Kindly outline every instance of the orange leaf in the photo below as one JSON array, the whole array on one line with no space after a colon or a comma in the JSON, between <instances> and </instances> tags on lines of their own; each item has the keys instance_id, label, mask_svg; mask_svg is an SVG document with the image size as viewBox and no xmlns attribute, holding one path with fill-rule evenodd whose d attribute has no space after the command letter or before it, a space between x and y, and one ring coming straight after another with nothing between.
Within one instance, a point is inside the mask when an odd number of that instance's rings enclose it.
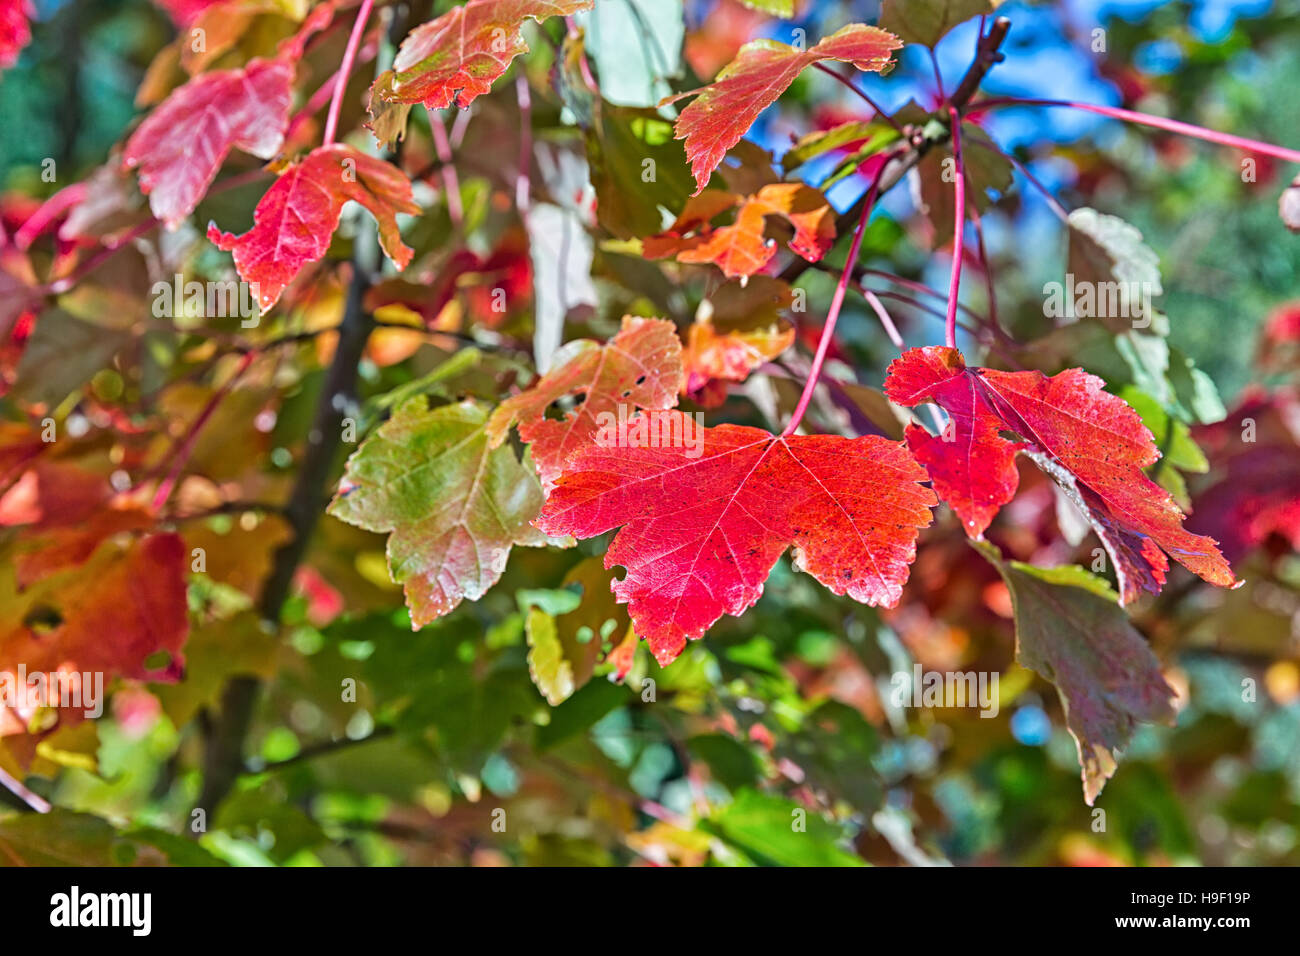
<instances>
[{"instance_id":1,"label":"orange leaf","mask_svg":"<svg viewBox=\"0 0 1300 956\"><path fill-rule=\"evenodd\" d=\"M730 194L707 190L690 201L680 217L666 233L646 239L642 245L645 256L652 259L675 255L680 263L715 263L728 278L748 277L762 270L774 255L776 242L765 237L767 216L778 216L794 227L794 234L789 243L791 249L808 261L819 261L832 246L835 238L835 212L818 190L801 183L779 183L764 186L754 195L740 199ZM740 208L732 224L714 228L709 224L718 214L738 203Z\"/></svg>"}]
</instances>

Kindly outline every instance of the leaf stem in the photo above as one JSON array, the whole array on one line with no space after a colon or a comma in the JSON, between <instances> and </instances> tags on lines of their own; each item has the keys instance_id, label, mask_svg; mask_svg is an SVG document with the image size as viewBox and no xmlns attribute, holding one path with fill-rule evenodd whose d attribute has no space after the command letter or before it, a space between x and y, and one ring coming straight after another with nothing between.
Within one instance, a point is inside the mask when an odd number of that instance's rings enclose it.
<instances>
[{"instance_id":1,"label":"leaf stem","mask_svg":"<svg viewBox=\"0 0 1300 956\"><path fill-rule=\"evenodd\" d=\"M19 780L0 768L0 784L25 803L30 809L39 813L48 813L52 808L50 803L29 789Z\"/></svg>"},{"instance_id":2,"label":"leaf stem","mask_svg":"<svg viewBox=\"0 0 1300 956\"><path fill-rule=\"evenodd\" d=\"M877 316L891 342L900 352L905 351L906 346L896 325L875 292L859 284L859 289L864 298Z\"/></svg>"},{"instance_id":3,"label":"leaf stem","mask_svg":"<svg viewBox=\"0 0 1300 956\"><path fill-rule=\"evenodd\" d=\"M953 260L949 286L947 311L945 325L945 344L950 348L956 349L956 320L963 254L963 237L965 222L965 176L962 158L960 136L960 118L956 107L950 107L952 144L955 163Z\"/></svg>"},{"instance_id":4,"label":"leaf stem","mask_svg":"<svg viewBox=\"0 0 1300 956\"><path fill-rule=\"evenodd\" d=\"M175 445L163 462L175 459L171 470L156 491L152 503L153 511L160 511L169 498L192 451L201 430L215 412L220 403L228 394L250 365L258 353L254 351L244 353L234 373L211 397L185 435Z\"/></svg>"},{"instance_id":5,"label":"leaf stem","mask_svg":"<svg viewBox=\"0 0 1300 956\"><path fill-rule=\"evenodd\" d=\"M449 217L455 227L460 228L463 222L463 216L458 175L454 165L451 145L441 117L438 112L431 108L427 108L427 112L436 154L442 165L441 174Z\"/></svg>"},{"instance_id":6,"label":"leaf stem","mask_svg":"<svg viewBox=\"0 0 1300 956\"><path fill-rule=\"evenodd\" d=\"M364 29L373 5L373 0L362 0L352 31L349 37L341 64L336 76L324 133L323 145L328 146L334 142L337 129L337 123L343 97Z\"/></svg>"},{"instance_id":7,"label":"leaf stem","mask_svg":"<svg viewBox=\"0 0 1300 956\"><path fill-rule=\"evenodd\" d=\"M1073 101L1010 97L1000 97L980 101L966 108L964 112L967 116L993 108L1012 105L1027 106L1068 107L1163 130L1222 145L1271 156L1292 163L1300 164L1300 151L1222 132L1154 115L1119 108Z\"/></svg>"},{"instance_id":8,"label":"leaf stem","mask_svg":"<svg viewBox=\"0 0 1300 956\"><path fill-rule=\"evenodd\" d=\"M1050 190L1029 170L1027 165L1010 152L997 147L991 140L981 139L971 140L976 146L1000 156L1012 164L1029 183L1038 190L1054 214L1064 223L1068 224L1069 212Z\"/></svg>"},{"instance_id":9,"label":"leaf stem","mask_svg":"<svg viewBox=\"0 0 1300 956\"><path fill-rule=\"evenodd\" d=\"M848 77L822 62L814 62L813 67L834 78L867 103L879 118L883 119L901 135L906 135L904 129L895 118L881 108L872 97L859 87Z\"/></svg>"},{"instance_id":10,"label":"leaf stem","mask_svg":"<svg viewBox=\"0 0 1300 956\"><path fill-rule=\"evenodd\" d=\"M989 259L981 218L977 209L972 203L969 212L976 237L979 256L985 279L986 293L988 300L988 319L993 328L1000 329L997 308L995 284L995 280Z\"/></svg>"},{"instance_id":11,"label":"leaf stem","mask_svg":"<svg viewBox=\"0 0 1300 956\"><path fill-rule=\"evenodd\" d=\"M808 378L790 421L782 433L782 438L791 435L796 431L811 400L834 333L835 326L844 301L863 238L875 201L876 195L884 169L888 166L887 162L882 164L868 191L841 275L836 287Z\"/></svg>"},{"instance_id":12,"label":"leaf stem","mask_svg":"<svg viewBox=\"0 0 1300 956\"><path fill-rule=\"evenodd\" d=\"M933 48L927 48L933 71L940 103L942 104L947 102L947 97L937 56Z\"/></svg>"}]
</instances>

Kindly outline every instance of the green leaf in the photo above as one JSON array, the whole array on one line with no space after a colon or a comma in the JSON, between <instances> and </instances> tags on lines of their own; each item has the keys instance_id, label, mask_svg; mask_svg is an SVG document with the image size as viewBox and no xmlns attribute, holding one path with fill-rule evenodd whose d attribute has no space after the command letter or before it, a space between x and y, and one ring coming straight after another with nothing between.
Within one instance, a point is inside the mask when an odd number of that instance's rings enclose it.
<instances>
[{"instance_id":1,"label":"green leaf","mask_svg":"<svg viewBox=\"0 0 1300 956\"><path fill-rule=\"evenodd\" d=\"M1172 722L1174 693L1162 676L1158 660L1117 602L1119 598L1104 581L1075 566L1045 569L1015 561L1005 562L995 546L981 541L971 544L997 568L1010 591L1015 614L1017 661L1057 685L1068 727L1077 745L1086 802L1090 807L1116 769L1116 751L1127 744L1138 722Z\"/></svg>"},{"instance_id":2,"label":"green leaf","mask_svg":"<svg viewBox=\"0 0 1300 956\"><path fill-rule=\"evenodd\" d=\"M274 835L274 842L267 852L270 857L278 862L287 861L297 853L326 842L327 838L320 826L299 807L287 800L281 789L273 784L265 784L259 787L234 793L222 803L213 822L216 828L230 831L238 836L259 842L262 832Z\"/></svg>"},{"instance_id":3,"label":"green leaf","mask_svg":"<svg viewBox=\"0 0 1300 956\"><path fill-rule=\"evenodd\" d=\"M895 34L906 42L923 44L932 47L952 28L974 17L993 13L1004 0L884 0L878 26Z\"/></svg>"},{"instance_id":4,"label":"green leaf","mask_svg":"<svg viewBox=\"0 0 1300 956\"><path fill-rule=\"evenodd\" d=\"M572 665L566 660L557 634L555 619L552 615L535 607L529 610L526 620L526 632L529 651L527 658L530 678L551 706L557 706L573 694L575 688Z\"/></svg>"},{"instance_id":5,"label":"green leaf","mask_svg":"<svg viewBox=\"0 0 1300 956\"><path fill-rule=\"evenodd\" d=\"M337 518L372 532L388 532L387 554L390 576L403 585L413 627L418 628L455 608L463 599L477 600L499 579L514 544L541 546L547 539L529 524L541 508L543 493L529 461L521 464L508 444L490 449L484 427L488 416L479 404L469 401L429 410L423 397L406 402L350 457L339 491L327 510Z\"/></svg>"},{"instance_id":6,"label":"green leaf","mask_svg":"<svg viewBox=\"0 0 1300 956\"><path fill-rule=\"evenodd\" d=\"M673 138L673 124L653 109L615 106L606 102L602 106L585 138L592 185L596 191L598 219L601 225L620 238L642 237L661 231L664 226L663 206L674 217L681 212L694 187L682 142Z\"/></svg>"},{"instance_id":7,"label":"green leaf","mask_svg":"<svg viewBox=\"0 0 1300 956\"><path fill-rule=\"evenodd\" d=\"M740 0L744 5L755 10L786 19L793 17L794 13L794 0Z\"/></svg>"},{"instance_id":8,"label":"green leaf","mask_svg":"<svg viewBox=\"0 0 1300 956\"><path fill-rule=\"evenodd\" d=\"M545 710L529 678L523 654L511 646L503 650L490 647L476 609L464 608L432 623L417 639L381 614L358 618L350 628L346 623L332 624L327 633L333 642L355 633L365 635L375 648L362 665L358 688L371 696L373 710L396 729L398 739L417 747L424 758L423 772L431 778L441 772L438 764L427 760L430 748L445 767L475 774L498 748L512 727L530 725L535 714ZM340 679L357 674L357 662L340 659L341 669L314 663L327 655L319 652L309 659L322 670L321 681L311 686L319 700L328 686L337 700ZM393 751L402 778L406 775L407 756ZM367 762L364 754L352 763L363 768ZM365 748L383 744L381 739Z\"/></svg>"},{"instance_id":9,"label":"green leaf","mask_svg":"<svg viewBox=\"0 0 1300 956\"><path fill-rule=\"evenodd\" d=\"M592 726L608 713L631 699L630 691L619 685L602 680L589 683L553 711L549 723L537 729L536 748L539 752L547 750Z\"/></svg>"},{"instance_id":10,"label":"green leaf","mask_svg":"<svg viewBox=\"0 0 1300 956\"><path fill-rule=\"evenodd\" d=\"M760 778L761 767L755 754L743 743L730 735L719 733L710 733L689 738L686 742L688 751L705 762L708 766L713 779L728 789L734 791L756 784Z\"/></svg>"},{"instance_id":11,"label":"green leaf","mask_svg":"<svg viewBox=\"0 0 1300 956\"><path fill-rule=\"evenodd\" d=\"M782 156L781 163L783 169L787 173L830 151L842 148L847 144L865 140L855 151L853 155L837 165L837 172L848 165L845 175L864 160L900 137L897 131L889 124L873 121L849 121L827 130L819 130L802 136L795 145ZM820 188L826 188L827 184L823 183Z\"/></svg>"},{"instance_id":12,"label":"green leaf","mask_svg":"<svg viewBox=\"0 0 1300 956\"><path fill-rule=\"evenodd\" d=\"M1163 409L1183 422L1213 423L1222 420L1227 414L1214 382L1182 352L1170 346L1167 339L1167 319L1157 311L1152 334L1131 330L1115 336L1114 346L1128 367L1134 385L1157 401ZM1105 376L1114 385L1122 381L1118 375ZM1103 369L1092 369L1100 374L1105 374Z\"/></svg>"},{"instance_id":13,"label":"green leaf","mask_svg":"<svg viewBox=\"0 0 1300 956\"><path fill-rule=\"evenodd\" d=\"M727 841L757 865L794 866L865 866L863 859L841 847L846 836L840 827L826 820L815 811L806 809L789 800L746 789L737 794L735 800L718 811L708 823L708 828Z\"/></svg>"},{"instance_id":14,"label":"green leaf","mask_svg":"<svg viewBox=\"0 0 1300 956\"><path fill-rule=\"evenodd\" d=\"M1227 412L1214 381L1203 371L1195 366L1193 360L1179 349L1171 347L1169 353L1169 365L1168 378L1173 392L1177 410L1182 410L1184 420L1208 424L1221 421L1227 416Z\"/></svg>"},{"instance_id":15,"label":"green leaf","mask_svg":"<svg viewBox=\"0 0 1300 956\"><path fill-rule=\"evenodd\" d=\"M856 709L830 699L808 714L800 731L790 735L778 750L776 756L787 757L804 770L812 784L848 802L865 815L875 812L883 803L883 785L871 761L878 748L878 734Z\"/></svg>"},{"instance_id":16,"label":"green leaf","mask_svg":"<svg viewBox=\"0 0 1300 956\"><path fill-rule=\"evenodd\" d=\"M195 843L180 836L152 829L123 832L96 816L56 808L47 814L24 814L0 820L0 866L86 866L109 867L196 866L218 866L222 864Z\"/></svg>"},{"instance_id":17,"label":"green leaf","mask_svg":"<svg viewBox=\"0 0 1300 956\"><path fill-rule=\"evenodd\" d=\"M1114 331L1119 332L1156 324L1156 316L1149 302L1163 293L1157 254L1146 245L1139 230L1121 218L1084 207L1073 210L1068 216L1069 230L1068 266L1077 290L1090 288L1095 298L1091 317L1097 318Z\"/></svg>"},{"instance_id":18,"label":"green leaf","mask_svg":"<svg viewBox=\"0 0 1300 956\"><path fill-rule=\"evenodd\" d=\"M1171 416L1150 396L1132 386L1125 386L1118 394L1141 416L1143 423L1151 432L1162 457L1151 468L1152 478L1174 492L1176 496L1186 502L1186 487L1175 470L1202 474L1209 470L1209 464L1204 454L1193 438L1187 425ZM1170 487L1164 479L1172 474L1176 488Z\"/></svg>"}]
</instances>

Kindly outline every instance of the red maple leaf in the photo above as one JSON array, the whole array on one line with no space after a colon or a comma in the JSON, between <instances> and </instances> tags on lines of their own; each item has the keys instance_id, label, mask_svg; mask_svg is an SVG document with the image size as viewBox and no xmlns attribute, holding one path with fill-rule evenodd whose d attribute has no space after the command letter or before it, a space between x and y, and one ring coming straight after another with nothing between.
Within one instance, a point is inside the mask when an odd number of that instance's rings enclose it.
<instances>
[{"instance_id":1,"label":"red maple leaf","mask_svg":"<svg viewBox=\"0 0 1300 956\"><path fill-rule=\"evenodd\" d=\"M691 199L677 220L667 232L643 240L643 253L652 260L674 255L680 263L715 263L729 279L750 276L765 267L775 253L776 243L765 237L767 216L781 217L795 229L789 244L791 249L809 262L819 261L833 245L835 236L835 213L819 190L802 183L779 183L764 186L754 195L745 197L709 190ZM738 204L740 208L733 223L712 229L711 220L721 212Z\"/></svg>"},{"instance_id":2,"label":"red maple leaf","mask_svg":"<svg viewBox=\"0 0 1300 956\"><path fill-rule=\"evenodd\" d=\"M262 197L254 213L255 227L241 236L223 233L210 223L207 237L223 250L233 250L235 263L242 280L256 284L262 312L274 306L283 290L304 266L324 257L346 201L355 200L367 208L378 221L381 244L389 257L402 269L409 263L413 251L402 242L396 219L397 212L416 214L420 209L413 201L410 181L399 170L387 163L339 143L314 149L304 160L289 167Z\"/></svg>"},{"instance_id":3,"label":"red maple leaf","mask_svg":"<svg viewBox=\"0 0 1300 956\"><path fill-rule=\"evenodd\" d=\"M442 109L454 103L464 110L476 97L489 91L492 83L502 75L515 57L529 51L520 29L525 20L531 18L540 21L553 16L564 16L592 8L595 0L472 0L413 30L402 43L394 61L391 81L375 86L380 97L391 102L424 103L427 108Z\"/></svg>"},{"instance_id":4,"label":"red maple leaf","mask_svg":"<svg viewBox=\"0 0 1300 956\"><path fill-rule=\"evenodd\" d=\"M852 63L858 70L882 72L892 66L892 52L904 45L896 36L875 27L852 23L805 51L766 38L749 42L707 88L669 98L668 103L687 95L699 95L683 110L676 123L676 139L685 139L685 147L698 187L696 194L702 191L729 149L736 145L765 109L775 102L805 68L820 60L833 59Z\"/></svg>"},{"instance_id":5,"label":"red maple leaf","mask_svg":"<svg viewBox=\"0 0 1300 956\"><path fill-rule=\"evenodd\" d=\"M1037 371L1011 372L967 367L959 351L943 347L912 349L891 364L885 385L888 396L901 405L936 402L949 414L949 423L940 437L915 424L908 427L905 437L914 455L925 466L940 497L955 509L970 537L978 539L1001 507L1013 498L1018 484L1014 454L1023 450L1050 475L1085 514L1115 562L1123 603L1136 599L1139 589L1159 594L1168 568L1167 554L1209 582L1223 586L1234 585L1235 577L1213 540L1184 530L1184 516L1169 494L1141 471L1160 457L1153 439L1137 413L1121 399L1103 391L1104 381L1076 368L1048 377ZM1000 431L1016 432L1024 442L1002 438Z\"/></svg>"},{"instance_id":6,"label":"red maple leaf","mask_svg":"<svg viewBox=\"0 0 1300 956\"><path fill-rule=\"evenodd\" d=\"M220 71L199 75L176 90L143 121L127 142L123 157L124 168L140 167L140 191L149 196L151 211L171 228L186 218L202 199L232 147L266 160L273 158L282 145L292 99L293 65L283 60L255 59L242 69Z\"/></svg>"},{"instance_id":7,"label":"red maple leaf","mask_svg":"<svg viewBox=\"0 0 1300 956\"><path fill-rule=\"evenodd\" d=\"M606 447L590 444L572 456L535 524L548 534L589 538L620 527L605 556L605 566L624 565L628 574L612 586L620 602L627 603L636 633L647 640L657 660L665 666L724 614L738 615L757 601L772 567L787 547L795 547L795 566L813 575L833 592L872 605L896 605L915 553L918 530L930 524L934 494L920 483L927 477L902 445L874 436L851 439L835 436L778 437L758 428L729 425L703 429L681 412L656 413L660 434L700 435L698 447Z\"/></svg>"}]
</instances>

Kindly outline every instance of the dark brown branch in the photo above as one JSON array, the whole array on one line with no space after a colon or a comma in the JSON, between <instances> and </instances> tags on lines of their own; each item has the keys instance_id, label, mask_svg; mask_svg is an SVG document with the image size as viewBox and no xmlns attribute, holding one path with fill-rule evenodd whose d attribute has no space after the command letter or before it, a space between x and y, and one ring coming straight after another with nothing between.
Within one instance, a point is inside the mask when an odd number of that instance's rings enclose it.
<instances>
[{"instance_id":1,"label":"dark brown branch","mask_svg":"<svg viewBox=\"0 0 1300 956\"><path fill-rule=\"evenodd\" d=\"M306 453L284 513L293 537L277 552L258 607L268 636L278 628L281 609L290 592L293 579L327 500L327 486L341 442L343 422L347 409L355 406L359 363L373 325L362 304L372 274L359 249L353 263L353 272L335 354L319 398ZM197 805L213 813L244 766L243 749L260 686L256 677L233 678L224 689L218 714L212 724L204 757L203 787Z\"/></svg>"},{"instance_id":2,"label":"dark brown branch","mask_svg":"<svg viewBox=\"0 0 1300 956\"><path fill-rule=\"evenodd\" d=\"M334 356L320 395L308 439L308 448L284 514L293 533L289 542L277 551L257 609L270 635L278 629L281 610L291 591L293 578L325 506L328 483L342 442L342 423L349 410L356 407L359 364L375 322L364 308L364 297L379 266L378 236L364 230L354 245L351 278ZM255 677L235 677L227 684L222 696L219 714L205 726L206 749L204 757L202 790L197 806L213 813L244 768L243 752L260 685ZM394 42L404 36L411 21L411 8L420 2L402 7L389 23L389 40Z\"/></svg>"}]
</instances>

